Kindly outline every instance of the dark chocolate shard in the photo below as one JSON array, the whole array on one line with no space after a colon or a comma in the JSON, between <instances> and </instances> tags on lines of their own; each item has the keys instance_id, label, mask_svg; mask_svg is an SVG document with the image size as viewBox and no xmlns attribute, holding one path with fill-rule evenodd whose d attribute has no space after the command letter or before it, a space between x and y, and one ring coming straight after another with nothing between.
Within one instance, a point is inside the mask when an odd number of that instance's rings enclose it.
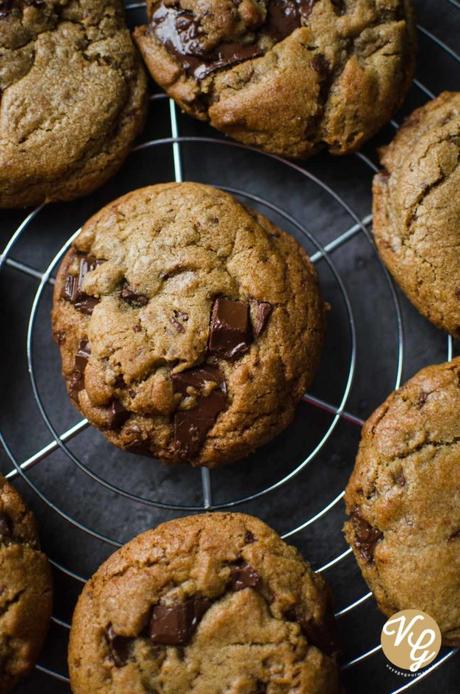
<instances>
[{"instance_id":1,"label":"dark chocolate shard","mask_svg":"<svg viewBox=\"0 0 460 694\"><path fill-rule=\"evenodd\" d=\"M460 539L460 529L451 534L448 538L448 541L453 541L459 539Z\"/></svg>"},{"instance_id":2,"label":"dark chocolate shard","mask_svg":"<svg viewBox=\"0 0 460 694\"><path fill-rule=\"evenodd\" d=\"M351 514L351 521L355 536L355 544L356 548L363 560L367 563L371 563L373 560L376 544L383 539L383 533L375 527L370 524L360 515L359 511L355 508Z\"/></svg>"},{"instance_id":3,"label":"dark chocolate shard","mask_svg":"<svg viewBox=\"0 0 460 694\"><path fill-rule=\"evenodd\" d=\"M249 304L244 301L236 301L220 297L215 300L212 308L210 326L208 348L211 353L223 358L231 360L239 357L248 351L251 340L251 335L249 315Z\"/></svg>"},{"instance_id":4,"label":"dark chocolate shard","mask_svg":"<svg viewBox=\"0 0 460 694\"><path fill-rule=\"evenodd\" d=\"M253 333L254 339L258 338L265 328L274 307L268 302L263 302L252 300L250 303L250 313Z\"/></svg>"},{"instance_id":5,"label":"dark chocolate shard","mask_svg":"<svg viewBox=\"0 0 460 694\"><path fill-rule=\"evenodd\" d=\"M245 562L243 562L233 567L231 571L230 584L231 589L235 592L247 588L258 588L261 584L261 578L255 569L250 565Z\"/></svg>"},{"instance_id":6,"label":"dark chocolate shard","mask_svg":"<svg viewBox=\"0 0 460 694\"><path fill-rule=\"evenodd\" d=\"M109 648L110 658L117 667L122 667L126 665L130 657L131 650L132 638L122 636L117 634L114 630L111 623L106 630L105 635Z\"/></svg>"},{"instance_id":7,"label":"dark chocolate shard","mask_svg":"<svg viewBox=\"0 0 460 694\"><path fill-rule=\"evenodd\" d=\"M4 543L9 542L12 538L12 525L10 517L4 512L0 512L0 542Z\"/></svg>"},{"instance_id":8,"label":"dark chocolate shard","mask_svg":"<svg viewBox=\"0 0 460 694\"><path fill-rule=\"evenodd\" d=\"M185 396L190 393L191 389L195 390L201 394L213 383L220 387L220 389L225 393L225 379L219 368L215 366L205 364L204 366L186 370L179 373L175 373L171 376L174 392L178 392Z\"/></svg>"},{"instance_id":9,"label":"dark chocolate shard","mask_svg":"<svg viewBox=\"0 0 460 694\"><path fill-rule=\"evenodd\" d=\"M324 54L320 53L316 53L312 59L312 65L318 74L320 79L325 79L329 77L330 73L330 67L329 63Z\"/></svg>"},{"instance_id":10,"label":"dark chocolate shard","mask_svg":"<svg viewBox=\"0 0 460 694\"><path fill-rule=\"evenodd\" d=\"M173 646L186 646L190 641L197 628L199 623L204 615L211 605L212 601L205 597L192 597L181 603L169 606L160 604L153 606L149 629L149 635L152 642L158 644Z\"/></svg>"},{"instance_id":11,"label":"dark chocolate shard","mask_svg":"<svg viewBox=\"0 0 460 694\"><path fill-rule=\"evenodd\" d=\"M179 60L185 72L199 80L218 70L244 61L262 54L263 52L257 43L247 44L236 42L223 42L208 53L204 48L201 41L201 24L190 10L179 10L175 7L170 7L160 4L152 15L150 27L157 39Z\"/></svg>"},{"instance_id":12,"label":"dark chocolate shard","mask_svg":"<svg viewBox=\"0 0 460 694\"><path fill-rule=\"evenodd\" d=\"M189 410L181 410L176 412L174 419L174 445L180 456L185 459L189 459L196 455L201 448L209 430L211 429L215 422L219 413L227 407L227 396L220 390L215 390L207 397L200 399L195 407Z\"/></svg>"},{"instance_id":13,"label":"dark chocolate shard","mask_svg":"<svg viewBox=\"0 0 460 694\"><path fill-rule=\"evenodd\" d=\"M120 298L131 306L135 308L140 308L144 306L148 303L149 299L146 295L137 293L126 283L123 287L120 293Z\"/></svg>"},{"instance_id":14,"label":"dark chocolate shard","mask_svg":"<svg viewBox=\"0 0 460 694\"><path fill-rule=\"evenodd\" d=\"M107 426L111 429L120 429L129 417L131 413L127 410L126 410L120 401L115 398L111 403L108 409L109 416Z\"/></svg>"},{"instance_id":15,"label":"dark chocolate shard","mask_svg":"<svg viewBox=\"0 0 460 694\"><path fill-rule=\"evenodd\" d=\"M280 41L287 37L302 25L302 19L307 20L314 6L318 0L270 0L268 6L266 31L275 41Z\"/></svg>"},{"instance_id":16,"label":"dark chocolate shard","mask_svg":"<svg viewBox=\"0 0 460 694\"><path fill-rule=\"evenodd\" d=\"M246 530L244 538L245 543L248 544L254 543L256 538L252 532L248 530Z\"/></svg>"},{"instance_id":17,"label":"dark chocolate shard","mask_svg":"<svg viewBox=\"0 0 460 694\"><path fill-rule=\"evenodd\" d=\"M75 357L74 367L69 382L69 386L71 397L75 398L79 392L84 388L84 372L91 352L88 340L81 340L78 350Z\"/></svg>"},{"instance_id":18,"label":"dark chocolate shard","mask_svg":"<svg viewBox=\"0 0 460 694\"><path fill-rule=\"evenodd\" d=\"M285 613L285 618L289 621L298 623L309 644L317 648L327 655L331 656L338 653L339 649L336 636L336 626L332 611L328 610L324 616L324 622L320 623L315 622L313 618L304 614L301 606L297 606Z\"/></svg>"},{"instance_id":19,"label":"dark chocolate shard","mask_svg":"<svg viewBox=\"0 0 460 694\"><path fill-rule=\"evenodd\" d=\"M92 256L88 256L79 254L79 272L78 276L69 274L66 277L62 293L63 298L73 304L75 308L88 315L91 315L95 307L99 302L99 298L86 294L82 289L83 281L86 274L94 269L104 261L96 259Z\"/></svg>"}]
</instances>

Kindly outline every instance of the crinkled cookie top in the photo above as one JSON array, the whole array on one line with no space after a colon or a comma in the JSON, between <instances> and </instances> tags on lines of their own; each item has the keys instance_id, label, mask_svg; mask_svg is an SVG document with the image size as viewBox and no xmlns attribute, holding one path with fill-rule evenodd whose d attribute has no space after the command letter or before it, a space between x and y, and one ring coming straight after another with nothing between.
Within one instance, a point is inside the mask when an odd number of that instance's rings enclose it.
<instances>
[{"instance_id":1,"label":"crinkled cookie top","mask_svg":"<svg viewBox=\"0 0 460 694\"><path fill-rule=\"evenodd\" d=\"M66 199L87 192L103 181L119 166L142 123L145 109L146 87L145 75L126 27L121 3L117 0L0 0L0 208L41 202L45 199Z\"/></svg>"},{"instance_id":2,"label":"crinkled cookie top","mask_svg":"<svg viewBox=\"0 0 460 694\"><path fill-rule=\"evenodd\" d=\"M389 615L401 610L415 607L428 613L438 622L445 643L460 645L460 416L460 357L451 362L425 368L394 393L378 408L365 425L354 471L346 490L345 501L350 518L345 527L346 536L352 546L363 573L382 610Z\"/></svg>"},{"instance_id":3,"label":"crinkled cookie top","mask_svg":"<svg viewBox=\"0 0 460 694\"><path fill-rule=\"evenodd\" d=\"M149 69L157 82L189 112L238 139L284 155L305 157L326 146L334 153L341 154L357 148L386 122L401 102L409 85L414 66L415 30L411 0L236 0L148 0L148 25L136 29L135 37Z\"/></svg>"},{"instance_id":4,"label":"crinkled cookie top","mask_svg":"<svg viewBox=\"0 0 460 694\"><path fill-rule=\"evenodd\" d=\"M374 233L380 254L397 281L418 310L436 325L460 338L460 93L446 92L416 111L405 123L389 146L383 150L382 163L386 169L374 179Z\"/></svg>"},{"instance_id":5,"label":"crinkled cookie top","mask_svg":"<svg viewBox=\"0 0 460 694\"><path fill-rule=\"evenodd\" d=\"M304 250L292 237L273 226L266 218L248 210L228 194L208 186L188 183L158 185L132 192L106 207L87 223L63 261L56 282L53 318L55 335L61 350L64 374L70 394L81 411L117 445L173 461L186 460L211 466L241 458L274 436L290 422L296 404L310 382L317 365L323 330L323 303L319 295L316 274Z\"/></svg>"},{"instance_id":6,"label":"crinkled cookie top","mask_svg":"<svg viewBox=\"0 0 460 694\"><path fill-rule=\"evenodd\" d=\"M241 514L217 513L173 520L137 537L112 556L95 574L82 593L73 618L69 654L69 669L74 694L96 691L102 694L143 694L154 691L158 694L214 694L219 691L239 694L337 694L339 690L333 631L327 590L321 577L314 574L296 550L283 542L276 533L258 519Z\"/></svg>"}]
</instances>

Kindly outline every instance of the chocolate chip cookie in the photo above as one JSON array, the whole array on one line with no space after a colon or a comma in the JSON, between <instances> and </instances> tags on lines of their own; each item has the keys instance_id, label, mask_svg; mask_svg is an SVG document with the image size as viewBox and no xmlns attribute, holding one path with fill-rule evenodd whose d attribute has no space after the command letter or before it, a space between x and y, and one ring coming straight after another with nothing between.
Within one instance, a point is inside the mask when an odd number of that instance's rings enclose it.
<instances>
[{"instance_id":1,"label":"chocolate chip cookie","mask_svg":"<svg viewBox=\"0 0 460 694\"><path fill-rule=\"evenodd\" d=\"M334 154L345 154L358 148L385 124L403 100L414 71L415 27L411 0L147 0L148 24L136 29L134 36L153 77L186 112L241 141L281 155L305 158L324 147Z\"/></svg>"},{"instance_id":2,"label":"chocolate chip cookie","mask_svg":"<svg viewBox=\"0 0 460 694\"><path fill-rule=\"evenodd\" d=\"M441 630L444 644L460 645L460 357L451 362L425 368L389 397L365 424L355 468L346 490L345 500L349 519L345 525L345 532L362 572L382 611L389 616L403 609L415 608L423 610L436 620Z\"/></svg>"},{"instance_id":3,"label":"chocolate chip cookie","mask_svg":"<svg viewBox=\"0 0 460 694\"><path fill-rule=\"evenodd\" d=\"M67 200L86 194L102 184L120 167L143 123L147 104L146 79L142 65L125 24L121 0L0 0L0 207L18 207L50 201Z\"/></svg>"},{"instance_id":4,"label":"chocolate chip cookie","mask_svg":"<svg viewBox=\"0 0 460 694\"><path fill-rule=\"evenodd\" d=\"M339 692L334 625L329 606L329 595L323 579L312 571L297 550L283 542L278 535L260 520L243 514L217 513L193 516L168 522L135 538L109 558L86 585L76 607L70 636L69 663L72 691L76 694L110 694L155 692L159 694L214 694L225 691L251 694L295 692L299 694L334 694Z\"/></svg>"},{"instance_id":5,"label":"chocolate chip cookie","mask_svg":"<svg viewBox=\"0 0 460 694\"><path fill-rule=\"evenodd\" d=\"M0 475L0 693L5 694L34 666L46 634L52 606L52 588L50 568L46 557L40 550L36 525L31 512L27 509L19 495Z\"/></svg>"},{"instance_id":6,"label":"chocolate chip cookie","mask_svg":"<svg viewBox=\"0 0 460 694\"><path fill-rule=\"evenodd\" d=\"M446 93L414 112L400 130L392 142L382 153L383 172L375 177L373 189L374 201L374 236L380 256L409 299L422 314L437 326L460 338L460 258L458 250L460 240L460 93Z\"/></svg>"},{"instance_id":7,"label":"chocolate chip cookie","mask_svg":"<svg viewBox=\"0 0 460 694\"><path fill-rule=\"evenodd\" d=\"M297 403L310 383L318 361L323 332L324 310L315 272L306 253L292 237L276 228L268 219L242 206L232 196L208 186L190 183L154 185L128 194L107 206L88 221L66 255L59 270L54 293L53 330L61 352L64 374L69 394L80 411L117 446L172 462L188 461L194 465L211 467L242 458L285 428L291 420Z\"/></svg>"}]
</instances>

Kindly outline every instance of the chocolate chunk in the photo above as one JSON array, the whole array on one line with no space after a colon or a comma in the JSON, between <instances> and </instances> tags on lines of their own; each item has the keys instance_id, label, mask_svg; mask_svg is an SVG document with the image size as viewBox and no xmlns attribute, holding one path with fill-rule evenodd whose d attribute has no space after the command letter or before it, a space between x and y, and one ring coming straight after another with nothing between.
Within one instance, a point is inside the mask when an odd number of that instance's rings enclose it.
<instances>
[{"instance_id":1,"label":"chocolate chunk","mask_svg":"<svg viewBox=\"0 0 460 694\"><path fill-rule=\"evenodd\" d=\"M235 359L247 352L251 341L249 315L249 306L247 302L241 301L235 301L220 297L215 300L212 308L210 326L209 342L208 347L211 353L226 359Z\"/></svg>"},{"instance_id":2,"label":"chocolate chunk","mask_svg":"<svg viewBox=\"0 0 460 694\"><path fill-rule=\"evenodd\" d=\"M121 428L130 415L129 411L125 409L121 402L118 400L114 399L111 403L109 407L109 414L107 426L111 429L117 429Z\"/></svg>"},{"instance_id":3,"label":"chocolate chunk","mask_svg":"<svg viewBox=\"0 0 460 694\"><path fill-rule=\"evenodd\" d=\"M267 13L267 32L275 41L280 41L287 37L300 27L302 18L307 19L311 12L317 0L270 0Z\"/></svg>"},{"instance_id":4,"label":"chocolate chunk","mask_svg":"<svg viewBox=\"0 0 460 694\"><path fill-rule=\"evenodd\" d=\"M459 539L460 539L460 529L453 533L448 537L448 541L453 541Z\"/></svg>"},{"instance_id":5,"label":"chocolate chunk","mask_svg":"<svg viewBox=\"0 0 460 694\"><path fill-rule=\"evenodd\" d=\"M12 539L12 527L11 520L7 514L3 512L0 512L0 542L6 543Z\"/></svg>"},{"instance_id":6,"label":"chocolate chunk","mask_svg":"<svg viewBox=\"0 0 460 694\"><path fill-rule=\"evenodd\" d=\"M214 383L218 385L223 392L225 392L225 380L223 375L219 368L215 366L205 364L204 366L183 371L179 373L175 373L171 376L174 392L178 392L185 396L189 394L189 389L193 388L201 394L206 389L207 385Z\"/></svg>"},{"instance_id":7,"label":"chocolate chunk","mask_svg":"<svg viewBox=\"0 0 460 694\"><path fill-rule=\"evenodd\" d=\"M460 288L456 288L455 293L456 298L459 300L460 300Z\"/></svg>"},{"instance_id":8,"label":"chocolate chunk","mask_svg":"<svg viewBox=\"0 0 460 694\"><path fill-rule=\"evenodd\" d=\"M84 387L84 372L91 352L88 340L82 340L80 343L79 348L76 354L73 371L69 381L69 385L71 397L75 398L79 391L81 391Z\"/></svg>"},{"instance_id":9,"label":"chocolate chunk","mask_svg":"<svg viewBox=\"0 0 460 694\"><path fill-rule=\"evenodd\" d=\"M331 656L339 651L336 636L336 626L332 611L328 610L324 616L324 622L319 624L310 616L307 617L299 605L285 613L285 618L289 621L298 623L302 631L307 639L308 643L316 647L324 653Z\"/></svg>"},{"instance_id":10,"label":"chocolate chunk","mask_svg":"<svg viewBox=\"0 0 460 694\"><path fill-rule=\"evenodd\" d=\"M251 531L247 530L245 533L244 540L246 544L250 544L255 542L255 537Z\"/></svg>"},{"instance_id":11,"label":"chocolate chunk","mask_svg":"<svg viewBox=\"0 0 460 694\"><path fill-rule=\"evenodd\" d=\"M322 53L316 53L312 60L312 66L316 71L321 79L326 79L330 74L330 66L328 61Z\"/></svg>"},{"instance_id":12,"label":"chocolate chunk","mask_svg":"<svg viewBox=\"0 0 460 694\"><path fill-rule=\"evenodd\" d=\"M256 684L256 689L254 690L254 694L266 694L267 692L267 688L266 684L260 681L257 681Z\"/></svg>"},{"instance_id":13,"label":"chocolate chunk","mask_svg":"<svg viewBox=\"0 0 460 694\"><path fill-rule=\"evenodd\" d=\"M197 628L203 616L212 604L211 600L205 597L193 597L182 603L170 606L159 604L153 607L149 628L149 635L152 642L158 644L174 646L184 646L188 644Z\"/></svg>"},{"instance_id":14,"label":"chocolate chunk","mask_svg":"<svg viewBox=\"0 0 460 694\"><path fill-rule=\"evenodd\" d=\"M184 333L185 331L184 323L188 322L189 317L187 313L174 309L173 313L173 317L171 318L171 322L179 333Z\"/></svg>"},{"instance_id":15,"label":"chocolate chunk","mask_svg":"<svg viewBox=\"0 0 460 694\"><path fill-rule=\"evenodd\" d=\"M112 660L117 667L123 667L129 660L133 638L125 637L117 634L110 623L105 633L106 640L109 646L110 656Z\"/></svg>"},{"instance_id":16,"label":"chocolate chunk","mask_svg":"<svg viewBox=\"0 0 460 694\"><path fill-rule=\"evenodd\" d=\"M137 293L131 289L127 283L123 287L120 293L120 297L127 303L131 306L137 308L141 308L147 304L149 300L147 296L142 294Z\"/></svg>"},{"instance_id":17,"label":"chocolate chunk","mask_svg":"<svg viewBox=\"0 0 460 694\"><path fill-rule=\"evenodd\" d=\"M206 52L201 42L201 25L190 10L180 10L160 4L152 15L151 24L151 30L159 41L180 61L185 72L200 80L215 71L238 63L264 53L257 44L244 44L236 42L223 42L211 51Z\"/></svg>"},{"instance_id":18,"label":"chocolate chunk","mask_svg":"<svg viewBox=\"0 0 460 694\"><path fill-rule=\"evenodd\" d=\"M244 561L242 563L232 568L230 580L230 586L233 591L238 591L247 588L257 588L261 583L261 578L255 569Z\"/></svg>"},{"instance_id":19,"label":"chocolate chunk","mask_svg":"<svg viewBox=\"0 0 460 694\"><path fill-rule=\"evenodd\" d=\"M79 268L79 272L78 277L72 274L67 275L62 293L63 298L73 304L75 308L88 315L91 315L95 306L99 303L99 299L89 295L82 291L83 280L86 274L94 269L104 261L98 260L92 256L80 255Z\"/></svg>"},{"instance_id":20,"label":"chocolate chunk","mask_svg":"<svg viewBox=\"0 0 460 694\"><path fill-rule=\"evenodd\" d=\"M298 620L299 624L309 643L317 648L324 653L330 656L334 655L338 649L337 644L327 625L318 624L311 618L307 619L302 619Z\"/></svg>"},{"instance_id":21,"label":"chocolate chunk","mask_svg":"<svg viewBox=\"0 0 460 694\"><path fill-rule=\"evenodd\" d=\"M254 339L258 338L263 331L273 310L272 305L268 302L261 302L253 300L250 304L250 313Z\"/></svg>"},{"instance_id":22,"label":"chocolate chunk","mask_svg":"<svg viewBox=\"0 0 460 694\"><path fill-rule=\"evenodd\" d=\"M418 399L417 405L418 409L422 409L422 408L425 404L428 398L429 394L422 390Z\"/></svg>"},{"instance_id":23,"label":"chocolate chunk","mask_svg":"<svg viewBox=\"0 0 460 694\"><path fill-rule=\"evenodd\" d=\"M351 520L354 531L356 548L364 561L368 563L372 562L376 544L383 539L383 533L379 530L371 525L362 517L357 509L354 509L351 514Z\"/></svg>"},{"instance_id":24,"label":"chocolate chunk","mask_svg":"<svg viewBox=\"0 0 460 694\"><path fill-rule=\"evenodd\" d=\"M225 394L220 390L214 390L209 396L201 399L195 407L189 410L180 411L176 412L174 419L174 444L179 453L184 459L188 459L196 455L202 446L208 432L212 427L219 413L227 407L227 399Z\"/></svg>"}]
</instances>

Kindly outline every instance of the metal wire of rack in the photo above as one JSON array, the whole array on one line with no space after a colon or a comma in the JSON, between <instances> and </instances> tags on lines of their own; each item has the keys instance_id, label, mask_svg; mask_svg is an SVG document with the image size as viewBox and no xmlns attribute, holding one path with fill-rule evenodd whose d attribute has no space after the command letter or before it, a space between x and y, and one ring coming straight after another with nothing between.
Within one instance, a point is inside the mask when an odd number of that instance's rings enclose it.
<instances>
[{"instance_id":1,"label":"metal wire of rack","mask_svg":"<svg viewBox=\"0 0 460 694\"><path fill-rule=\"evenodd\" d=\"M60 449L79 470L101 486L126 499L163 510L199 512L233 508L266 495L287 485L315 458L334 432L340 420L360 428L364 421L347 411L346 407L356 368L356 331L352 305L346 288L331 255L360 233L373 245L368 229L372 221L370 214L360 218L336 191L304 167L274 155L266 154L232 141L215 138L180 136L175 102L168 99L171 136L140 143L133 152L166 145L171 147L175 182L183 181L181 146L187 143L210 144L256 152L267 159L288 167L316 185L334 200L353 219L353 224L333 240L322 246L303 224L277 205L262 197L246 191L227 186L221 188L249 202L263 205L295 228L316 250L310 257L314 263L326 263L340 291L347 312L350 343L347 376L340 401L336 405L309 394L304 395L305 402L332 415L332 420L324 433L305 458L293 469L272 483L248 495L217 503L213 501L211 472L201 468L202 505L177 504L141 496L115 485L97 474L75 455L67 444L90 425L84 418L61 433L57 431L46 408L37 383L34 356L34 339L37 317L45 286L54 283L53 271L79 231L75 231L43 272L13 257L12 253L16 245L46 206L41 205L30 212L18 226L5 247L0 259L0 271L5 266L39 281L30 312L27 333L27 362L33 396L38 410L52 437L50 442L25 460L18 460L4 433L0 428L0 441L13 467L6 475L7 479L22 478L46 505L66 521L82 532L115 548L121 546L120 542L78 520L50 500L29 476L28 471ZM394 388L400 387L404 357L403 321L397 293L390 277L383 267L394 308L398 344ZM342 500L344 492L340 492L316 513L281 536L289 539L322 518ZM458 649L447 649L417 677L390 693L398 694L414 686L432 673L457 653ZM424 26L418 25L417 30L460 66L460 56ZM347 671L381 651L381 646L377 645L345 663L342 668ZM358 608L373 596L368 592L336 612L338 619ZM315 570L321 573L330 570L352 554L350 547ZM85 584L86 578L51 559L54 568L79 584ZM64 683L69 683L68 676L37 663L37 670ZM434 95L419 79L413 79L414 87L427 99L434 99ZM374 174L378 167L363 153L359 152L354 155ZM69 623L53 615L53 623L67 632L70 628ZM447 360L453 359L453 339L447 336ZM126 10L131 11L144 7L144 2L126 4ZM151 94L152 102L167 100L166 94ZM460 11L459 0L445 0L451 5ZM393 119L390 123L395 130L400 126Z\"/></svg>"}]
</instances>

